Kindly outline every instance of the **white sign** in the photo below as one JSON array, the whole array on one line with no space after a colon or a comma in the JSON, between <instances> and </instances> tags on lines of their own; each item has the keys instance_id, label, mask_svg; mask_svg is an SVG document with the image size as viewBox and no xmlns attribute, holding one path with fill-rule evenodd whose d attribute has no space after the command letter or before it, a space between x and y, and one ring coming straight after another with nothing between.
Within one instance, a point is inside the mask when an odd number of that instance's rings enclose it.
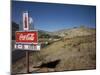
<instances>
[{"instance_id":1,"label":"white sign","mask_svg":"<svg viewBox=\"0 0 100 75\"><path fill-rule=\"evenodd\" d=\"M39 51L40 49L40 44L32 45L34 44L15 44L15 49L28 50L33 50L36 51L34 50Z\"/></svg>"}]
</instances>

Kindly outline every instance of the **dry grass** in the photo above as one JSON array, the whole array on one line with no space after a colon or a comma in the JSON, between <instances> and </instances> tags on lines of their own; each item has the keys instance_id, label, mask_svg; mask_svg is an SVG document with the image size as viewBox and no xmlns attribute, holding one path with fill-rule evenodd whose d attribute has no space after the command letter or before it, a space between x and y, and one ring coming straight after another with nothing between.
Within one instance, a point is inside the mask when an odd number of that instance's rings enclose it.
<instances>
[{"instance_id":1,"label":"dry grass","mask_svg":"<svg viewBox=\"0 0 100 75\"><path fill-rule=\"evenodd\" d=\"M47 45L49 46L44 48L39 52L35 53L31 53L30 57L31 61L30 59L30 65L32 66L36 65L41 62L43 63L47 63L51 61L53 61L59 59L60 59L60 63L58 64L57 65L53 70L53 71L58 71L73 70L88 69L95 69L96 67L96 39L95 35L91 35L87 36L79 36L71 38L64 40L65 41L60 40L49 45ZM19 72L19 69L21 73L22 72L21 69L23 70L25 67L26 66L21 64L25 59L24 57L24 59L20 61L13 65L13 72ZM47 70L48 69L50 68L47 67L45 68L44 66L43 70L41 67L39 71L34 71L37 72L45 72L45 70L47 71L46 72L50 71L53 69ZM17 65L20 64L19 66Z\"/></svg>"},{"instance_id":2,"label":"dry grass","mask_svg":"<svg viewBox=\"0 0 100 75\"><path fill-rule=\"evenodd\" d=\"M47 48L46 48L41 52L44 57L45 55L44 61L45 59L45 62L53 61L54 60L59 59L61 60L60 64L58 64L56 68L55 67L56 71L68 70L72 70L85 69L95 69L96 67L96 45L95 41L96 43L95 35L90 35L92 36L88 35L90 36L83 36L71 38L67 40L63 41L60 41L55 43L51 45Z\"/></svg>"}]
</instances>

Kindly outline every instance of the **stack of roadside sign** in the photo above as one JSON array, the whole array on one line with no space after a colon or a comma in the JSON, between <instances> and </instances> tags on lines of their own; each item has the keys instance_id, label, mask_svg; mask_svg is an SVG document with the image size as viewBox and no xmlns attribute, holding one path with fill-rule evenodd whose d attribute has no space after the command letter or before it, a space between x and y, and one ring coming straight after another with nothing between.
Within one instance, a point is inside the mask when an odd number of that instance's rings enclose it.
<instances>
[{"instance_id":1,"label":"stack of roadside sign","mask_svg":"<svg viewBox=\"0 0 100 75\"><path fill-rule=\"evenodd\" d=\"M39 51L40 49L40 44L38 42L38 31L36 30L29 30L29 24L28 20L29 20L28 16L28 12L24 12L23 15L23 31L16 31L15 35L16 33L16 40L15 49L28 50L35 50Z\"/></svg>"}]
</instances>

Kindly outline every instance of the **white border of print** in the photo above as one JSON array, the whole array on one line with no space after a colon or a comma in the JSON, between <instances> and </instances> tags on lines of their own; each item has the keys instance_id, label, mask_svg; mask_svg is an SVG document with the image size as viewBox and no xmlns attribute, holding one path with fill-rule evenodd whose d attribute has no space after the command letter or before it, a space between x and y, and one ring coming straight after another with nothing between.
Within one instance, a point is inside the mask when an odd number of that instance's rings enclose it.
<instances>
[{"instance_id":1,"label":"white border of print","mask_svg":"<svg viewBox=\"0 0 100 75\"><path fill-rule=\"evenodd\" d=\"M10 5L10 0L0 0L0 75L10 75L10 54L11 56L10 50L11 46L10 48L10 34L11 36L10 31L11 27L10 26L10 15L11 17L10 12L10 7L11 3ZM35 75L67 75L65 74L70 75L99 75L100 73L100 46L99 48L100 42L100 33L99 35L100 29L99 30L100 26L100 20L99 22L100 18L100 6L99 2L100 4L99 0L23 0L26 1L33 1L46 2L57 3L61 3L74 4L89 5L96 5L97 9L97 16L96 20L97 22L96 26L97 30L96 28L97 32L97 44L96 42L97 48L97 66L96 70L86 70L80 71L82 70L78 71L70 71L50 73L46 73L34 74ZM24 75L28 75L28 74L24 74ZM29 75L33 75L31 74L29 74Z\"/></svg>"}]
</instances>

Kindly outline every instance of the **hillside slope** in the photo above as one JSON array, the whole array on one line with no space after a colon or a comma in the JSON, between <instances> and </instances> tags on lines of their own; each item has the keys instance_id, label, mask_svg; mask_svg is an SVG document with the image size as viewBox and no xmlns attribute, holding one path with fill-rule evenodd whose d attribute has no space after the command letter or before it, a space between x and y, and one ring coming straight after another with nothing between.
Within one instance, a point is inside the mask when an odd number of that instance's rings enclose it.
<instances>
[{"instance_id":1,"label":"hillside slope","mask_svg":"<svg viewBox=\"0 0 100 75\"><path fill-rule=\"evenodd\" d=\"M30 58L31 59L30 62L30 72L49 72L60 71L77 70L94 69L96 68L96 36L95 29L81 28L74 28L76 29L71 29L67 31L64 31L64 35L66 33L68 34L62 37L64 38L61 38L61 39L57 41L52 43L53 44L48 45L40 50L40 52L35 52L31 53ZM13 65L13 72L25 73L26 72L25 68L26 70L25 63L25 58L24 58L20 60L14 64ZM59 35L63 33L62 32L60 33L59 34ZM19 64L21 65L18 65Z\"/></svg>"},{"instance_id":2,"label":"hillside slope","mask_svg":"<svg viewBox=\"0 0 100 75\"><path fill-rule=\"evenodd\" d=\"M55 65L57 66L55 67L53 67L53 71L57 71L72 70L87 69L95 69L96 65L96 37L95 33L96 35L95 29L83 28L76 28L74 29L70 29L66 31L67 30L63 31L61 31L60 30L59 35L61 34L62 36L63 32L65 35L66 33L68 34L63 36L63 39L60 40L56 42L55 42L47 47L43 49L42 49L40 53L41 53L42 61L39 62L43 62L39 65L38 66L38 67L43 68L43 67L47 67L48 68L47 73L49 70L51 68L45 65L51 65L48 63L53 62L59 60L59 63ZM39 72L44 72L40 70ZM44 65L46 66L43 66Z\"/></svg>"}]
</instances>

